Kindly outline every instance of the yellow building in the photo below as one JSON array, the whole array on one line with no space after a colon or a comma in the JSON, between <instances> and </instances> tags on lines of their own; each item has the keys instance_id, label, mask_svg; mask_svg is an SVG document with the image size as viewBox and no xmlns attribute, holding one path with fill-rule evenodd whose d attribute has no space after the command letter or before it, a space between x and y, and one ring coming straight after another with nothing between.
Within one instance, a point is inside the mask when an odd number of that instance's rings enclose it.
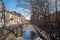
<instances>
[{"instance_id":1,"label":"yellow building","mask_svg":"<svg viewBox=\"0 0 60 40\"><path fill-rule=\"evenodd\" d=\"M4 17L3 17L4 15L3 14L5 13L5 24L6 24L6 26L19 25L19 24L25 24L25 17L19 13L16 13L16 12L10 12L5 10L4 6L0 0L0 27L2 27L4 25ZM3 16L2 15L3 15Z\"/></svg>"},{"instance_id":2,"label":"yellow building","mask_svg":"<svg viewBox=\"0 0 60 40\"><path fill-rule=\"evenodd\" d=\"M5 23L7 27L12 26L10 27L16 26L16 27L20 25L20 24L24 24L23 25L22 27L17 29L17 30L15 30L13 31L17 33L17 31L18 29L18 36L22 34L23 30L27 29L26 28L25 21L25 17L19 13L6 11L5 8L1 8L3 7L1 0L0 2L0 25L1 29L4 24L4 20L6 20L5 21ZM15 40L16 38L14 34L12 33L10 33L6 38L6 40L13 40L14 39ZM4 30L2 29L3 30L3 34L10 32L9 31L5 29ZM4 16L3 13L5 13L5 15L5 19L4 19L4 18L3 16ZM1 37L3 38L1 39L3 39L5 35ZM1 31L1 30L0 29L0 31ZM0 35L1 35L1 34L0 33ZM11 36L12 36L12 37L11 38Z\"/></svg>"},{"instance_id":3,"label":"yellow building","mask_svg":"<svg viewBox=\"0 0 60 40\"><path fill-rule=\"evenodd\" d=\"M5 12L6 20L6 24L12 26L13 25L17 25L22 24L23 21L21 20L22 18L21 19L21 14L14 12Z\"/></svg>"}]
</instances>

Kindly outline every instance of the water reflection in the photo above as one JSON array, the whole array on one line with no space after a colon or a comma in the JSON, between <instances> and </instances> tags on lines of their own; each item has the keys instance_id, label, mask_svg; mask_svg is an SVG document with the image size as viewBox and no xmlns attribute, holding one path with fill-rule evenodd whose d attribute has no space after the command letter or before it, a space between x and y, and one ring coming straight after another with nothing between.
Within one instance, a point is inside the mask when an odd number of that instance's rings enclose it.
<instances>
[{"instance_id":1,"label":"water reflection","mask_svg":"<svg viewBox=\"0 0 60 40\"><path fill-rule=\"evenodd\" d=\"M25 33L24 31L22 36L17 39L21 40L40 40L40 38L37 32L36 33L36 29L35 31L34 28L30 25L28 25L27 30L26 28Z\"/></svg>"},{"instance_id":2,"label":"water reflection","mask_svg":"<svg viewBox=\"0 0 60 40\"><path fill-rule=\"evenodd\" d=\"M38 37L38 34L35 32L30 30L26 30L23 34L23 36L24 40L33 40Z\"/></svg>"},{"instance_id":3,"label":"water reflection","mask_svg":"<svg viewBox=\"0 0 60 40\"><path fill-rule=\"evenodd\" d=\"M24 40L32 40L31 35L31 31L30 30L26 30L23 34L23 36Z\"/></svg>"},{"instance_id":4,"label":"water reflection","mask_svg":"<svg viewBox=\"0 0 60 40\"><path fill-rule=\"evenodd\" d=\"M39 36L35 29L31 26L33 25L28 25L27 30L26 28L25 33L24 31L22 36L20 36L24 39L22 40L37 40L38 36Z\"/></svg>"}]
</instances>

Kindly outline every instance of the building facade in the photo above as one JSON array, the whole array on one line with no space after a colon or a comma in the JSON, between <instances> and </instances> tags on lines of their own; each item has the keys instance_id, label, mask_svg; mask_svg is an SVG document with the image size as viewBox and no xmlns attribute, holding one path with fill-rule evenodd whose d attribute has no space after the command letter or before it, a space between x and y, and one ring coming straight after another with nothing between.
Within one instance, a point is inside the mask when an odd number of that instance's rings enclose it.
<instances>
[{"instance_id":1,"label":"building facade","mask_svg":"<svg viewBox=\"0 0 60 40\"><path fill-rule=\"evenodd\" d=\"M18 34L19 37L26 28L26 25L25 25L25 17L19 13L16 13L16 12L9 12L9 11L6 11L4 6L0 0L0 40L16 40L16 36ZM6 27L8 27L9 30L3 28L3 25L5 27L5 25L6 25ZM14 31L14 33L13 32L10 32L11 29L12 27L12 30ZM15 28L15 27L18 27L18 28ZM8 33L7 35L6 33ZM3 36L1 36L2 34ZM6 37L6 35L8 36ZM6 24L4 25L4 24ZM2 31L2 30L4 30ZM14 33L16 33L14 34ZM22 25L22 26L21 25ZM14 28L15 28L15 29ZM10 32L10 33L9 32ZM4 35L5 34L5 35ZM16 34L16 35L15 34Z\"/></svg>"},{"instance_id":2,"label":"building facade","mask_svg":"<svg viewBox=\"0 0 60 40\"><path fill-rule=\"evenodd\" d=\"M18 25L21 24L25 24L25 17L19 13L6 11L4 6L2 2L0 0L0 26L1 28L4 24L5 22L6 26Z\"/></svg>"},{"instance_id":3,"label":"building facade","mask_svg":"<svg viewBox=\"0 0 60 40\"><path fill-rule=\"evenodd\" d=\"M5 22L7 25L8 26L18 25L25 24L25 17L20 14L21 13L11 12L7 12L6 10L5 15L5 21L7 22Z\"/></svg>"},{"instance_id":4,"label":"building facade","mask_svg":"<svg viewBox=\"0 0 60 40\"><path fill-rule=\"evenodd\" d=\"M2 27L2 22L3 22L2 18L3 8L3 4L0 0L0 27Z\"/></svg>"}]
</instances>

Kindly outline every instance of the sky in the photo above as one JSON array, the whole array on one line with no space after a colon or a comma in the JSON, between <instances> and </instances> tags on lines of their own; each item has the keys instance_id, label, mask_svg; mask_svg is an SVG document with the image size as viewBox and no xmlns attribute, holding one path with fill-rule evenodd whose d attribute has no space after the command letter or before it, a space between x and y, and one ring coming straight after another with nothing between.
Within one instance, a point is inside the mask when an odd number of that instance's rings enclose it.
<instances>
[{"instance_id":1,"label":"sky","mask_svg":"<svg viewBox=\"0 0 60 40\"><path fill-rule=\"evenodd\" d=\"M26 0L20 0L18 1L19 3L18 7L17 6L18 3L16 2L16 0L3 0L3 2L7 10L9 10L9 11L15 11L22 14L22 15L25 16L25 17L27 20L30 20L30 17L31 15L29 13L31 13L29 8L27 9L22 6L25 6L26 5L26 7L30 4L26 2ZM55 0L51 0L52 3L51 3L52 10L55 10L55 9L53 9L54 7L53 7L54 6ZM60 3L59 2L60 2L60 0L58 0L58 5L57 6L58 6L58 10L60 10ZM27 5L26 4L27 4Z\"/></svg>"},{"instance_id":2,"label":"sky","mask_svg":"<svg viewBox=\"0 0 60 40\"><path fill-rule=\"evenodd\" d=\"M50 0L51 2L51 6L53 10L54 8L54 12L55 11L54 7L55 9L54 5L55 7L55 0ZM57 9L60 10L60 0L57 0Z\"/></svg>"},{"instance_id":3,"label":"sky","mask_svg":"<svg viewBox=\"0 0 60 40\"><path fill-rule=\"evenodd\" d=\"M16 0L3 0L3 2L5 6L6 9L10 11L15 11L22 14L24 16L26 16L24 17L28 20L30 20L30 16L32 16L28 13L30 13L30 10L28 9L26 9L22 7L17 7L17 3ZM26 2L25 1L21 1L20 4L21 5L26 4Z\"/></svg>"}]
</instances>

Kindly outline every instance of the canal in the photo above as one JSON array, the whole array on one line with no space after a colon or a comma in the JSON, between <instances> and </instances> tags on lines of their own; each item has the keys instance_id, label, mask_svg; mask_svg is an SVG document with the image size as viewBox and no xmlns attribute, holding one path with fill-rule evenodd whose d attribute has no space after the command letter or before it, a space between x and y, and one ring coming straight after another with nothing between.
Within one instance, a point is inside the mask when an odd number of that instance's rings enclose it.
<instances>
[{"instance_id":1,"label":"canal","mask_svg":"<svg viewBox=\"0 0 60 40\"><path fill-rule=\"evenodd\" d=\"M36 31L33 27L32 25L28 24L28 26L25 31L25 33L24 31L22 36L17 38L17 40L41 40L41 39L38 35Z\"/></svg>"}]
</instances>

